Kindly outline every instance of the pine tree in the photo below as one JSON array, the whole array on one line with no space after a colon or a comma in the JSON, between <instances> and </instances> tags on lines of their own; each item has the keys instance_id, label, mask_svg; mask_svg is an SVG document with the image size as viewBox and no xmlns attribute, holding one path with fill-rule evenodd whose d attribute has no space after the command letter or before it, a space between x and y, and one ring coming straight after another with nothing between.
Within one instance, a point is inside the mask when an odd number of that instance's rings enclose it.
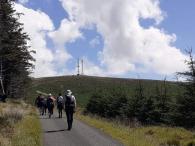
<instances>
[{"instance_id":1,"label":"pine tree","mask_svg":"<svg viewBox=\"0 0 195 146\"><path fill-rule=\"evenodd\" d=\"M28 36L23 30L23 24L21 24L18 20L21 14L17 13L13 8L14 0L1 0L0 3L0 60L2 64L2 72L3 82L5 90L6 95L13 98L20 97L24 96L24 90L30 78L29 79L29 74L30 74L33 66L32 61L33 63L34 59L31 54L33 51L29 52L29 46L27 45L27 41L29 40Z\"/></svg>"},{"instance_id":2,"label":"pine tree","mask_svg":"<svg viewBox=\"0 0 195 146\"><path fill-rule=\"evenodd\" d=\"M186 60L185 62L188 66L188 71L178 73L178 75L179 75L185 78L187 82L182 83L182 85L185 89L184 95L179 97L178 96L177 102L176 117L175 121L177 125L188 127L190 128L195 126L195 61L192 54L192 49L186 52L189 54L189 60Z\"/></svg>"},{"instance_id":3,"label":"pine tree","mask_svg":"<svg viewBox=\"0 0 195 146\"><path fill-rule=\"evenodd\" d=\"M134 97L131 98L129 109L129 113L131 112L132 113L128 115L130 115L135 118L139 120L141 122L145 123L146 121L147 116L146 113L146 109L145 105L146 101L146 97L144 95L144 88L141 80L138 80L137 87L136 85L135 93Z\"/></svg>"}]
</instances>

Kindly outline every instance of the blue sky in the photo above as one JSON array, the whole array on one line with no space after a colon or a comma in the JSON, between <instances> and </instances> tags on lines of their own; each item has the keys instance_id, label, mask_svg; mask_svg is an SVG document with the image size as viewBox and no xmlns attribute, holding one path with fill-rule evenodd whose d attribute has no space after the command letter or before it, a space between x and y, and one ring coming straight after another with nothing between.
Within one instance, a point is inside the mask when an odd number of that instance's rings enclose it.
<instances>
[{"instance_id":1,"label":"blue sky","mask_svg":"<svg viewBox=\"0 0 195 146\"><path fill-rule=\"evenodd\" d=\"M193 38L195 38L195 20L193 17L195 14L195 0L184 1L186 0L165 0L157 1L159 5L148 6L152 10L154 14L152 14L146 18L141 16L138 18L140 25L134 27L140 29L134 33L140 32L140 34L145 35L146 31L144 29L149 29L151 31L146 34L151 33L155 35L154 40L148 40L147 38L133 37L127 37L122 33L115 37L118 38L124 38L137 45L128 45L120 39L118 44L114 42L115 38L112 38L112 35L107 34L102 30L109 30L109 27L103 27L108 24L107 21L103 24L98 20L94 19L92 13L96 18L95 11L91 10L91 16L86 8L83 11L83 16L86 17L86 22L91 21L91 26L90 27L82 23L79 18L83 18L78 12L73 20L70 16L72 12L67 8L71 7L68 2L61 0L29 0L28 2L21 4L28 9L31 9L39 13L42 12L48 15L54 26L54 27L51 31L59 32L54 35L46 34L45 41L47 49L48 49L54 52L60 46L55 44L55 39L59 37L61 24L62 20L66 19L69 23L75 23L75 33L80 33L81 35L74 36L73 39L67 40L62 43L65 53L69 54L71 57L66 60L63 65L57 68L53 67L53 74L47 74L50 76L54 75L75 74L75 65L78 57L82 58L83 57L86 62L86 74L92 75L121 77L134 78L138 76L142 78L157 79L162 79L166 74L171 81L174 77L174 71L182 70L184 68L174 68L176 64L182 66L177 61L186 57L183 50L187 48L195 45ZM161 39L162 46L167 47L163 53L163 47L158 50L159 54L145 48L140 48L142 46L136 43L138 39L143 40L151 46L159 46L154 42L157 42ZM172 60L172 58L168 58L169 50L170 47L170 53L174 54L173 58L180 58L173 60L174 64L167 68L166 60ZM114 9L119 12L120 16L127 19L126 14L121 12L122 6ZM124 44L125 49L121 48L121 53L114 47L112 51L112 45L117 46L123 46ZM146 58L138 59L137 55L145 57L144 49L147 50L147 54ZM80 5L88 6L90 4L85 4L86 0L82 0ZM114 17L111 24L120 19L120 17L116 19ZM142 12L138 6L137 10L144 15L145 11ZM122 62L129 62L124 68ZM155 23L161 19L161 15L163 18L158 25ZM164 61L163 57L159 58L159 55L165 55L165 60ZM112 28L120 29L115 24ZM153 4L152 0L142 0L147 1ZM48 75L43 73L38 73L44 76ZM129 18L131 19L135 15L130 15ZM129 53L130 57L124 56ZM128 26L127 28L124 32L128 32ZM100 16L104 17L104 12ZM167 42L163 42L164 37ZM126 58L128 59L120 59L120 57ZM153 60L155 64L151 62L149 60ZM174 41L169 41L170 36L172 40ZM113 63L117 62L116 65L112 65ZM131 0L128 1L131 6ZM79 10L83 7L77 7ZM107 11L106 13L111 13L111 11ZM76 0L67 0L70 1L78 1ZM38 22L42 20L34 20ZM111 53L115 57L112 58ZM163 63L165 67L161 67ZM129 9L134 7L129 6ZM123 24L120 24L122 29ZM140 55L136 52L141 52ZM117 53L122 55L117 56ZM111 58L110 61L106 58ZM129 23L129 21L123 21L125 22ZM155 32L159 30L162 32ZM137 50L138 48L143 52ZM173 68L176 69L174 70L169 68ZM102 1L102 7L104 4ZM117 4L113 6L117 7ZM89 16L90 20L87 20ZM155 63L159 61L159 64ZM107 5L109 7L109 2ZM155 39L159 40L154 41ZM94 2L98 0L94 0Z\"/></svg>"}]
</instances>

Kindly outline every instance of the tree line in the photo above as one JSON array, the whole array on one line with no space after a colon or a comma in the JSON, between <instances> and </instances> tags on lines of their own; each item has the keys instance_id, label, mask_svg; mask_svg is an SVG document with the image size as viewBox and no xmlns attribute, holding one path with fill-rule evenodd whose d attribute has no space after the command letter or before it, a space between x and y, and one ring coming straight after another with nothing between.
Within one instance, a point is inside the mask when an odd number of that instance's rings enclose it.
<instances>
[{"instance_id":1,"label":"tree line","mask_svg":"<svg viewBox=\"0 0 195 146\"><path fill-rule=\"evenodd\" d=\"M27 43L29 39L28 35L24 32L23 28L23 24L19 22L20 15L23 15L21 14L16 12L13 7L15 0L1 0L0 3L0 70L1 72L0 77L2 82L0 90L0 94L4 94L9 97L16 98L23 97L25 94L25 87L29 84L30 80L29 74L31 73L33 66L33 61L35 61L33 57L32 58L32 53L34 53L34 51L30 51Z\"/></svg>"},{"instance_id":2,"label":"tree line","mask_svg":"<svg viewBox=\"0 0 195 146\"><path fill-rule=\"evenodd\" d=\"M166 78L163 81L161 86L157 83L155 92L153 95L149 95L145 94L144 87L141 80L137 80L137 86L134 92L134 96L129 96L127 92L126 92L121 88L115 88L112 92L104 90L100 90L93 94L90 99L86 107L85 112L95 114L105 118L114 119L120 119L123 123L127 123L135 121L139 122L145 125L159 125L163 124L173 126L182 126L187 128L191 128L195 126L195 65L195 61L192 54L192 49L188 51L189 56L189 60L184 61L188 66L188 71L184 72L177 73L177 75L182 76L187 81L183 82L178 82L179 85L182 86L183 92L177 91L178 93L176 97L170 97L167 93L167 87L168 89Z\"/></svg>"}]
</instances>

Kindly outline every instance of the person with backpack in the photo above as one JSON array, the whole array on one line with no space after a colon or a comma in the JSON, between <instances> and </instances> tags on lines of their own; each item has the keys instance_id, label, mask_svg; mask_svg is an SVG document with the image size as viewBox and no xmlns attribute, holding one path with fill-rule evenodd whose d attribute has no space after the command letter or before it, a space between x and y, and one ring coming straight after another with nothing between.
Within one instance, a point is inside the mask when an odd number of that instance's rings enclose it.
<instances>
[{"instance_id":1,"label":"person with backpack","mask_svg":"<svg viewBox=\"0 0 195 146\"><path fill-rule=\"evenodd\" d=\"M47 105L49 116L50 119L51 117L52 114L53 116L54 102L54 101L52 97L51 93L50 93L47 99Z\"/></svg>"},{"instance_id":2,"label":"person with backpack","mask_svg":"<svg viewBox=\"0 0 195 146\"><path fill-rule=\"evenodd\" d=\"M59 95L57 98L57 107L59 115L59 118L62 118L62 111L64 107L64 98L60 92Z\"/></svg>"},{"instance_id":3,"label":"person with backpack","mask_svg":"<svg viewBox=\"0 0 195 146\"><path fill-rule=\"evenodd\" d=\"M68 126L68 130L71 130L73 121L73 114L76 110L75 111L76 107L76 98L72 94L71 90L67 90L67 94L65 95L66 99L65 104L65 109L67 120Z\"/></svg>"}]
</instances>

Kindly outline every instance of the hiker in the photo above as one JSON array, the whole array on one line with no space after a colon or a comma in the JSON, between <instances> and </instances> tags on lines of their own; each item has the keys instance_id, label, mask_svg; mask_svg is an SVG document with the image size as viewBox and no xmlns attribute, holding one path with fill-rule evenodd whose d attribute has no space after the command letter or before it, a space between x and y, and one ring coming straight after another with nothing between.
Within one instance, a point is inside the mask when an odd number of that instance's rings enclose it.
<instances>
[{"instance_id":1,"label":"hiker","mask_svg":"<svg viewBox=\"0 0 195 146\"><path fill-rule=\"evenodd\" d=\"M43 97L42 104L42 115L46 115L47 109L47 98L45 97Z\"/></svg>"},{"instance_id":2,"label":"hiker","mask_svg":"<svg viewBox=\"0 0 195 146\"><path fill-rule=\"evenodd\" d=\"M54 103L54 99L52 97L51 93L50 93L47 99L47 105L49 116L50 119L51 117L52 114L53 116Z\"/></svg>"},{"instance_id":3,"label":"hiker","mask_svg":"<svg viewBox=\"0 0 195 146\"><path fill-rule=\"evenodd\" d=\"M40 115L41 115L42 107L42 97L41 96L43 95L39 94L36 99L35 102L35 104L39 110Z\"/></svg>"},{"instance_id":4,"label":"hiker","mask_svg":"<svg viewBox=\"0 0 195 146\"><path fill-rule=\"evenodd\" d=\"M64 107L64 99L61 93L59 93L59 96L57 98L57 107L59 115L59 118L62 118L62 111Z\"/></svg>"},{"instance_id":5,"label":"hiker","mask_svg":"<svg viewBox=\"0 0 195 146\"><path fill-rule=\"evenodd\" d=\"M71 90L67 90L67 95L65 96L66 98L65 105L65 109L67 120L68 126L68 130L71 130L73 121L73 114L76 110L75 111L76 107L76 98L72 94Z\"/></svg>"}]
</instances>

